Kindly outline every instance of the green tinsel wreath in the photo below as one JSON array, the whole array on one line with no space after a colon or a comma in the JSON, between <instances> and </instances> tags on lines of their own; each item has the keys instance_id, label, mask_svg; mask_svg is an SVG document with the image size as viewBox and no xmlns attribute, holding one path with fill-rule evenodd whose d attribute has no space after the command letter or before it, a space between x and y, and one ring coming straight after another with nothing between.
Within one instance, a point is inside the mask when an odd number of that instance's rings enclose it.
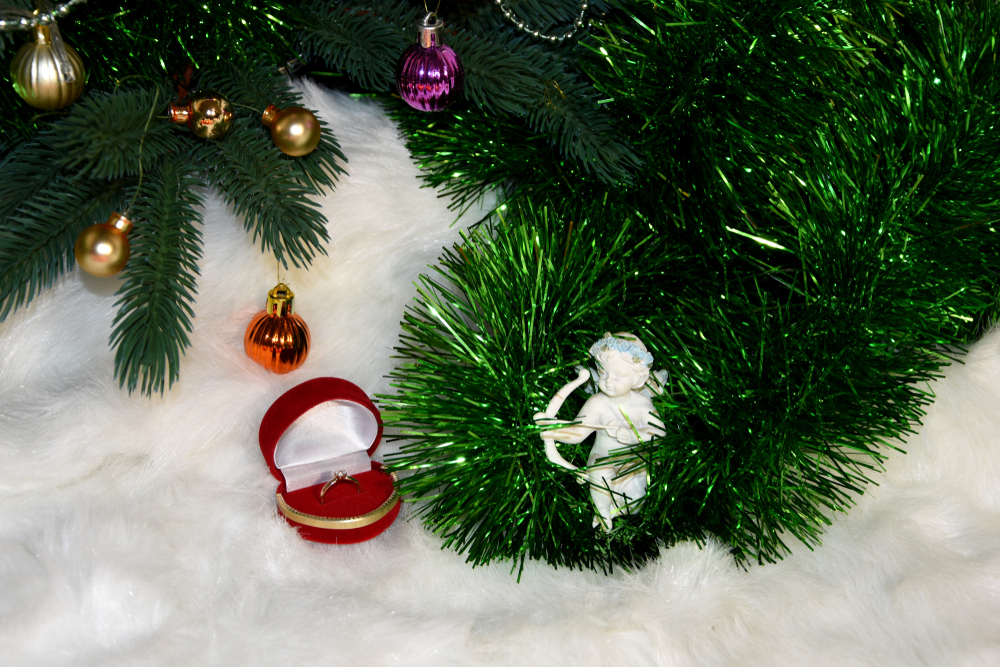
<instances>
[{"instance_id":1,"label":"green tinsel wreath","mask_svg":"<svg viewBox=\"0 0 1000 667\"><path fill-rule=\"evenodd\" d=\"M933 399L926 383L996 315L1000 208L1000 95L996 38L1000 14L993 3L921 2L902 5L848 1L834 4L787 0L663 3L638 0L617 3L585 41L578 60L641 161L632 183L602 186L578 163L526 150L532 142L483 110L468 109L430 122L406 110L394 111L430 180L467 199L491 184L508 197L505 210L444 256L403 321L402 362L392 374L397 393L384 398L386 422L397 427L403 448L390 462L405 473L402 489L416 499L423 521L474 564L539 557L552 564L601 569L638 564L675 540L719 538L738 560L774 561L800 540L812 548L834 513L848 509ZM593 529L587 489L546 459L533 417L587 359L587 349L605 330L637 333L670 378L654 403L667 431L642 449L651 482L640 512L616 522L611 535ZM562 453L579 465L590 447L587 441ZM574 418L583 396L571 396L559 417Z\"/></svg>"},{"instance_id":2,"label":"green tinsel wreath","mask_svg":"<svg viewBox=\"0 0 1000 667\"><path fill-rule=\"evenodd\" d=\"M424 523L474 564L538 557L553 565L600 569L637 566L676 540L718 538L729 544L737 560L772 561L787 552L789 535L813 546L832 512L848 509L892 446L918 421L931 397L922 387L947 358L926 346L894 343L895 329L913 313L889 307L906 295L884 287L866 307L840 302L838 282L808 303L775 300L762 290L768 274L742 276L690 248L659 235L619 201L614 207L625 219L617 229L608 229L604 205L584 205L575 223L513 201L492 222L464 235L464 243L443 255L433 277L423 276L416 305L406 312L399 350L404 360L391 375L398 394L382 397L385 421L403 442L388 463L405 474L401 490L416 500ZM572 474L548 462L533 417L587 359L588 347L609 329L635 331L654 355L654 368L669 371L665 392L653 401L668 430L642 450L651 481L640 512L616 520L611 535L593 527L589 492ZM590 442L559 448L577 466L585 462ZM586 396L570 395L559 416L572 419ZM992 302L984 293L969 295L969 308L984 308Z\"/></svg>"}]
</instances>

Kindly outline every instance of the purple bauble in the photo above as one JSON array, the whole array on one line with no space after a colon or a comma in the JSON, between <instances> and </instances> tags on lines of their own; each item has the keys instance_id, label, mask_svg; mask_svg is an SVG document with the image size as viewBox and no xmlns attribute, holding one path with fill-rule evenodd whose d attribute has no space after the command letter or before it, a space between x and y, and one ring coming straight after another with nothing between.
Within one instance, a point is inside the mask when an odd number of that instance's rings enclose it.
<instances>
[{"instance_id":1,"label":"purple bauble","mask_svg":"<svg viewBox=\"0 0 1000 667\"><path fill-rule=\"evenodd\" d=\"M436 19L431 23L431 15L427 15L421 27L420 41L407 49L399 60L396 71L396 80L401 97L413 108L423 111L437 111L445 109L458 99L464 83L464 73L462 65L454 50L441 42L441 34L444 23Z\"/></svg>"}]
</instances>

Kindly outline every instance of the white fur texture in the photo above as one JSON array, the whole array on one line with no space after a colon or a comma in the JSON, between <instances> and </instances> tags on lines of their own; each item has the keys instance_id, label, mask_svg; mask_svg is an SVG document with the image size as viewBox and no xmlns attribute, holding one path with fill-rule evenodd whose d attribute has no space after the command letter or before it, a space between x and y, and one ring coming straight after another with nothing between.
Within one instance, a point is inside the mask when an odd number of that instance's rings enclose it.
<instances>
[{"instance_id":1,"label":"white fur texture","mask_svg":"<svg viewBox=\"0 0 1000 667\"><path fill-rule=\"evenodd\" d=\"M408 665L918 665L1000 665L1000 335L991 334L932 388L937 398L904 455L891 454L886 473L850 514L837 516L816 552L795 543L793 556L778 564L739 570L718 544L676 546L638 573L606 576L529 563L519 584L506 564L473 569L415 522L400 521L371 543L326 547L305 542L275 514L272 479L257 447L257 429L263 413L283 391L309 378L330 375L349 378L370 393L386 391L401 313L415 293L412 282L459 233L445 202L421 185L396 130L376 104L306 87L307 102L329 121L348 155L350 173L322 203L333 242L310 271L283 271L313 332L313 350L304 368L286 376L271 376L243 356L242 332L275 281L275 267L214 195L208 199L195 328L178 384L162 398L128 397L113 381L113 354L108 347L116 281L92 279L75 270L0 327L0 665L85 667L207 665L253 666Z\"/></svg>"}]
</instances>

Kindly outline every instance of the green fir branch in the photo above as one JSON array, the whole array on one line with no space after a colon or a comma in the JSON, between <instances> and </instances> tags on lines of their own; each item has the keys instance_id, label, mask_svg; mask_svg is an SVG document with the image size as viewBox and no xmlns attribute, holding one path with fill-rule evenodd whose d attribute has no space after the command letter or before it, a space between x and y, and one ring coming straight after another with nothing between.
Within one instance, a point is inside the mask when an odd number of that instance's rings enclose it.
<instances>
[{"instance_id":1,"label":"green fir branch","mask_svg":"<svg viewBox=\"0 0 1000 667\"><path fill-rule=\"evenodd\" d=\"M20 145L5 157L0 166L0 220L4 220L36 192L47 187L49 183L60 175L59 153L44 145L36 143L25 143Z\"/></svg>"},{"instance_id":2,"label":"green fir branch","mask_svg":"<svg viewBox=\"0 0 1000 667\"><path fill-rule=\"evenodd\" d=\"M168 3L151 3L138 0L88 0L87 4L78 4L58 23L64 40L80 54L87 71L88 90L112 91L117 80L134 75L162 78L181 77L189 64L203 68L220 59L266 53L273 65L283 65L297 54L292 44L294 33L290 26L291 12L287 4L279 2L260 3L255 0L218 0L210 4L200 0L173 0ZM44 127L51 117L37 118L39 111L24 104L9 85L0 88L0 135L12 146ZM0 71L8 72L16 47L32 36L26 32L16 32L13 37L15 45L0 54ZM17 0L17 4L35 8L35 3Z\"/></svg>"},{"instance_id":3,"label":"green fir branch","mask_svg":"<svg viewBox=\"0 0 1000 667\"><path fill-rule=\"evenodd\" d=\"M589 84L564 74L546 83L544 102L527 117L532 127L548 135L556 142L562 155L580 162L588 173L592 171L602 182L632 184L631 171L640 166L641 162L629 146L626 140L613 129L610 116L596 104L597 98Z\"/></svg>"},{"instance_id":4,"label":"green fir branch","mask_svg":"<svg viewBox=\"0 0 1000 667\"><path fill-rule=\"evenodd\" d=\"M329 240L325 217L320 213L318 204L308 198L313 192L299 181L297 172L275 147L269 135L261 133L256 125L246 119L235 119L231 131L219 142L201 145L196 154L202 164L214 165L206 174L209 183L219 188L225 202L232 206L236 215L243 216L245 229L253 232L254 240L260 239L262 252L272 252L281 265L308 266L317 254L327 254L323 244Z\"/></svg>"},{"instance_id":5,"label":"green fir branch","mask_svg":"<svg viewBox=\"0 0 1000 667\"><path fill-rule=\"evenodd\" d=\"M74 172L93 179L115 179L138 174L140 160L138 146L142 145L141 157L143 169L147 169L166 154L184 150L186 142L167 123L160 120L151 123L151 117L163 113L171 92L162 88L136 88L126 90L121 88L110 94L94 92L80 100L70 108L67 116L52 123L46 131L40 134L38 141L61 156L58 164L68 172Z\"/></svg>"},{"instance_id":6,"label":"green fir branch","mask_svg":"<svg viewBox=\"0 0 1000 667\"><path fill-rule=\"evenodd\" d=\"M270 104L282 109L302 104L301 96L291 89L288 77L282 74L263 55L253 59L216 62L202 74L200 81L201 87L223 90L232 103L239 105L235 110L238 125L245 131L256 127L259 135L267 135L269 131L260 120L263 112ZM327 188L333 189L338 175L346 173L341 164L347 162L333 131L325 121L318 119L322 129L320 143L310 154L297 157L278 155L293 172L300 183L316 194L324 194Z\"/></svg>"},{"instance_id":7,"label":"green fir branch","mask_svg":"<svg viewBox=\"0 0 1000 667\"><path fill-rule=\"evenodd\" d=\"M454 48L462 63L465 73L464 95L474 104L493 113L500 112L522 116L541 102L545 93L545 82L557 76L560 71L559 65L551 55L528 41L527 37L509 32L502 32L487 39L479 34L458 28L452 28L448 31L448 44Z\"/></svg>"},{"instance_id":8,"label":"green fir branch","mask_svg":"<svg viewBox=\"0 0 1000 667\"><path fill-rule=\"evenodd\" d=\"M164 160L157 170L146 174L131 215L135 227L130 234L131 256L123 272L124 282L118 292L118 311L113 322L114 329L110 341L115 349L115 372L120 384L131 392L137 389L145 395L161 392L179 378L180 357L190 344L188 334L192 329L193 308L196 292L197 261L201 256L202 243L200 229L203 198L197 190L202 184L193 166L182 157L171 157Z\"/></svg>"},{"instance_id":9,"label":"green fir branch","mask_svg":"<svg viewBox=\"0 0 1000 667\"><path fill-rule=\"evenodd\" d=\"M303 51L306 56L319 58L329 67L346 73L365 88L383 92L395 90L395 67L400 56L416 37L415 25L423 10L408 3L390 0L384 0L361 6L342 3L312 2L305 6L298 20Z\"/></svg>"},{"instance_id":10,"label":"green fir branch","mask_svg":"<svg viewBox=\"0 0 1000 667\"><path fill-rule=\"evenodd\" d=\"M112 211L121 205L126 185L122 180L106 182L82 178L68 178L52 174L48 166L23 159L0 167L0 201L8 202L8 195L26 182L37 182L40 188L16 203L18 208L3 216L0 226L0 322L20 307L25 306L42 290L51 287L62 274L74 266L74 244L79 233L88 226L106 220ZM35 178L27 177L25 167L36 166Z\"/></svg>"}]
</instances>

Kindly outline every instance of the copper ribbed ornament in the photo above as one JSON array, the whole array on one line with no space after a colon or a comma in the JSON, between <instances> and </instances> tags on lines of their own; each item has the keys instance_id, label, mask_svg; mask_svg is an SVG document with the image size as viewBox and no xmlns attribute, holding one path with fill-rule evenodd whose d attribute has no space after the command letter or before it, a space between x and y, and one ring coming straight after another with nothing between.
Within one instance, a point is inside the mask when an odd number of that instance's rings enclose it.
<instances>
[{"instance_id":1,"label":"copper ribbed ornament","mask_svg":"<svg viewBox=\"0 0 1000 667\"><path fill-rule=\"evenodd\" d=\"M106 223L92 225L79 234L74 247L74 254L81 269L90 274L99 277L109 277L121 271L129 260L130 248L127 233L134 225L124 214L112 213Z\"/></svg>"},{"instance_id":2,"label":"copper ribbed ornament","mask_svg":"<svg viewBox=\"0 0 1000 667\"><path fill-rule=\"evenodd\" d=\"M230 130L232 123L232 108L231 104L226 96L214 90L204 90L192 94L184 104L171 104L168 112L170 123L186 124L196 136L204 139L215 140L223 138Z\"/></svg>"},{"instance_id":3,"label":"copper ribbed ornament","mask_svg":"<svg viewBox=\"0 0 1000 667\"><path fill-rule=\"evenodd\" d=\"M244 340L244 346L247 356L267 370L277 374L284 374L296 369L304 363L308 355L311 339L309 328L301 317L293 313L293 305L294 293L284 283L280 283L268 292L266 309L254 316L246 330Z\"/></svg>"},{"instance_id":4,"label":"copper ribbed ornament","mask_svg":"<svg viewBox=\"0 0 1000 667\"><path fill-rule=\"evenodd\" d=\"M82 60L74 49L62 42L55 24L41 25L34 27L35 42L28 42L22 46L11 61L10 74L15 90L22 99L33 107L48 111L62 109L73 103L83 92L85 80L85 72Z\"/></svg>"},{"instance_id":5,"label":"copper ribbed ornament","mask_svg":"<svg viewBox=\"0 0 1000 667\"><path fill-rule=\"evenodd\" d=\"M265 110L262 117L263 124L270 128L272 140L281 151L288 155L297 157L305 155L313 151L317 146L321 138L321 128L318 120L313 113L303 107L291 107L280 109L273 105L269 105Z\"/></svg>"}]
</instances>

